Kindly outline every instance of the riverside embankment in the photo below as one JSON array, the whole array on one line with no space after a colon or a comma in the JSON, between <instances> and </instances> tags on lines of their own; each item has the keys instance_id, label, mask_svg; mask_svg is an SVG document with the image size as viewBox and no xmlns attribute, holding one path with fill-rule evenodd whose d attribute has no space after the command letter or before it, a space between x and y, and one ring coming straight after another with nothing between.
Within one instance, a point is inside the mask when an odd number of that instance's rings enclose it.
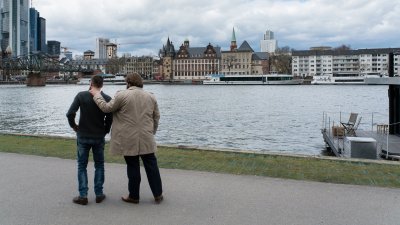
<instances>
[{"instance_id":1,"label":"riverside embankment","mask_svg":"<svg viewBox=\"0 0 400 225\"><path fill-rule=\"evenodd\" d=\"M323 182L400 188L400 163L397 161L344 159L322 156L308 156L240 151L204 149L194 149L175 146L159 146L157 154L160 168L192 170L232 174L264 176L270 177ZM61 158L66 159L76 159L76 141L72 138L40 136L0 134L0 151L5 152ZM123 158L110 155L107 143L105 152L106 161L112 163L124 163Z\"/></svg>"}]
</instances>

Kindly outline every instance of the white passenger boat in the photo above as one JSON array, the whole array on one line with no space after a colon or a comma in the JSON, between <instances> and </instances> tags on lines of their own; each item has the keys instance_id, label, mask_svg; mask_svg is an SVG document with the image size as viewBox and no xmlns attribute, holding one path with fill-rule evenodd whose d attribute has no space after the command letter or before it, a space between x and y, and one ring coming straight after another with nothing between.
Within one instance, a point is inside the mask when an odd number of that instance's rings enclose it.
<instances>
[{"instance_id":1,"label":"white passenger boat","mask_svg":"<svg viewBox=\"0 0 400 225\"><path fill-rule=\"evenodd\" d=\"M100 74L98 75L103 77L103 84L106 85L112 84L115 85L125 85L125 79L124 75L120 74L112 75L114 74ZM91 80L92 76L85 76L81 78L77 84L84 85L89 85Z\"/></svg>"},{"instance_id":2,"label":"white passenger boat","mask_svg":"<svg viewBox=\"0 0 400 225\"><path fill-rule=\"evenodd\" d=\"M376 85L380 84L385 85L383 84L388 84L388 77L387 75L383 75L379 73L349 73L341 72L339 73L331 73L313 76L313 81L312 79L311 84L352 84L350 85L360 84L364 85L365 84Z\"/></svg>"},{"instance_id":3,"label":"white passenger boat","mask_svg":"<svg viewBox=\"0 0 400 225\"><path fill-rule=\"evenodd\" d=\"M313 76L313 81L312 79L311 84L324 84L328 85L333 84L349 84L353 85L358 84L365 84L364 81L364 77L359 75L358 73L325 73L325 74Z\"/></svg>"},{"instance_id":4,"label":"white passenger boat","mask_svg":"<svg viewBox=\"0 0 400 225\"><path fill-rule=\"evenodd\" d=\"M303 81L303 79L293 79L293 76L289 74L279 74L257 75L232 75L216 74L212 74L208 76L207 75L202 84L211 85L266 85L288 85L301 84Z\"/></svg>"}]
</instances>

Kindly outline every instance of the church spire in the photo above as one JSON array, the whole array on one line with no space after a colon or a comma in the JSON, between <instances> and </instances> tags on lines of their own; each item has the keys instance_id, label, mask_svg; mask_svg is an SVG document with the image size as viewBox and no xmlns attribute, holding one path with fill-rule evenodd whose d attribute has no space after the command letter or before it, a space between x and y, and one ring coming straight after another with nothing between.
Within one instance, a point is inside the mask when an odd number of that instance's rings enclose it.
<instances>
[{"instance_id":1,"label":"church spire","mask_svg":"<svg viewBox=\"0 0 400 225\"><path fill-rule=\"evenodd\" d=\"M235 31L233 27L231 42L230 50L233 51L235 51L237 48L236 40Z\"/></svg>"},{"instance_id":2,"label":"church spire","mask_svg":"<svg viewBox=\"0 0 400 225\"><path fill-rule=\"evenodd\" d=\"M232 37L231 41L233 42L236 42L235 31L233 26Z\"/></svg>"}]
</instances>

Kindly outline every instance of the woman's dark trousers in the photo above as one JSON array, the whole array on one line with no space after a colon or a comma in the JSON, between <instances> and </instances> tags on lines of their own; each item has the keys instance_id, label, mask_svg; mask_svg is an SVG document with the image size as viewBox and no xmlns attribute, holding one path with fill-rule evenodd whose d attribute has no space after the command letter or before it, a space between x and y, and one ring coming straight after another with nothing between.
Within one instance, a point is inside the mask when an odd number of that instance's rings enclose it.
<instances>
[{"instance_id":1,"label":"woman's dark trousers","mask_svg":"<svg viewBox=\"0 0 400 225\"><path fill-rule=\"evenodd\" d=\"M145 169L150 187L154 197L159 197L162 193L162 184L159 170L156 157L154 153L149 154L140 155ZM127 165L128 187L129 193L129 197L135 199L139 200L140 198L139 192L140 188L141 177L140 170L139 156L124 156Z\"/></svg>"}]
</instances>

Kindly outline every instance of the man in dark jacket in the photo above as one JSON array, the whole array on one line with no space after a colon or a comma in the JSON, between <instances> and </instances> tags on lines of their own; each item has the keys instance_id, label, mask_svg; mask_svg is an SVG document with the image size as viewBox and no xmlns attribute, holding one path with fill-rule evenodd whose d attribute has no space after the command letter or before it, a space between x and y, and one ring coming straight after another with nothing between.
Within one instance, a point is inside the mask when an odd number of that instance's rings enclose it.
<instances>
[{"instance_id":1,"label":"man in dark jacket","mask_svg":"<svg viewBox=\"0 0 400 225\"><path fill-rule=\"evenodd\" d=\"M77 204L86 205L88 202L87 193L88 195L88 186L87 167L90 149L92 149L95 170L94 177L94 191L96 195L96 203L102 202L105 198L105 194L103 193L104 175L104 155L105 135L110 132L112 120L112 114L108 113L103 113L98 107L94 101L92 96L89 91L82 91L77 94L66 115L68 119L69 124L77 134L77 152L78 174L79 195L73 199L73 202ZM91 80L90 88L94 87L98 88L102 88L103 84L103 78L100 76L93 76ZM78 110L80 110L79 126L75 122L75 117ZM111 97L101 92L101 94L106 101L110 101Z\"/></svg>"}]
</instances>

